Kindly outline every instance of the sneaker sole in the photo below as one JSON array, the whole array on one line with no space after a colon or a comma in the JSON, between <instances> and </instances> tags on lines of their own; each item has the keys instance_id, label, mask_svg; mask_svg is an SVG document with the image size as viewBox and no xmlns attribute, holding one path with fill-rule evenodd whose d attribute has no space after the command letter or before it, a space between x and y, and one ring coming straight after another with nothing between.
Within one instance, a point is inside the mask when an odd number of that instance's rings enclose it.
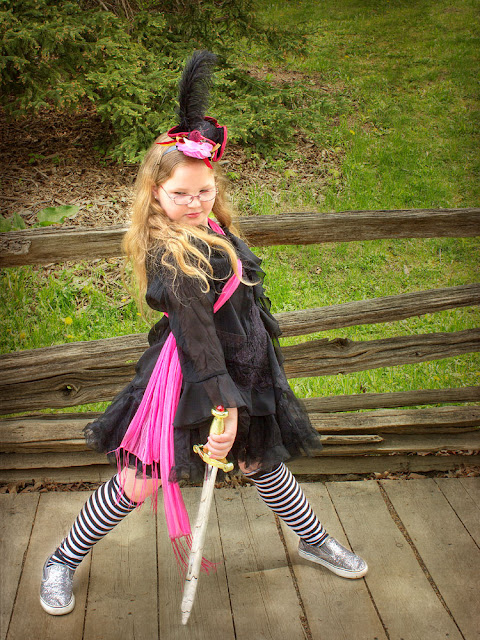
<instances>
[{"instance_id":1,"label":"sneaker sole","mask_svg":"<svg viewBox=\"0 0 480 640\"><path fill-rule=\"evenodd\" d=\"M357 579L361 578L367 574L368 570L367 564L364 569L353 571L342 569L332 564L325 560L323 560L312 554L304 550L298 549L298 553L301 557L313 562L321 565L325 567L337 575L344 578L353 579Z\"/></svg>"},{"instance_id":2,"label":"sneaker sole","mask_svg":"<svg viewBox=\"0 0 480 640\"><path fill-rule=\"evenodd\" d=\"M75 605L75 597L72 593L72 598L68 605L61 607L53 607L44 602L40 596L40 603L42 607L45 611L51 615L64 615L70 613L74 609Z\"/></svg>"}]
</instances>

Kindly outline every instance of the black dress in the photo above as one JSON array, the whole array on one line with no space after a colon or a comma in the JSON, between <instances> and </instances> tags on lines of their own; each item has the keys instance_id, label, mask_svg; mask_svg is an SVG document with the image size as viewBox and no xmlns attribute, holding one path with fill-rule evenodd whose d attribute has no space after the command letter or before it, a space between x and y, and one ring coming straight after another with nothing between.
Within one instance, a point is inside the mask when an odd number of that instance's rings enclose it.
<instances>
[{"instance_id":1,"label":"black dress","mask_svg":"<svg viewBox=\"0 0 480 640\"><path fill-rule=\"evenodd\" d=\"M104 414L84 428L87 443L91 448L108 454L111 463L115 462L115 453L139 405L160 352L171 330L175 336L183 377L182 389L174 423L175 467L172 471L172 479L201 480L204 464L192 450L193 445L205 443L212 418L212 406L238 407L238 426L236 439L228 458L235 463L241 461L267 471L280 462L299 455L302 451L309 455L321 449L320 438L311 425L308 416L288 385L282 365L283 360L278 341L280 330L277 322L270 312L270 304L262 285L265 274L260 267L261 260L253 254L243 241L224 228L227 238L234 247L242 263L244 279L257 284L248 286L241 283L228 301L214 315L212 306L232 272L228 258L221 251L213 251L210 260L213 270L210 292L204 294L197 280L180 275L174 283L170 271L154 260L147 267L148 284L146 300L153 309L168 313L151 330L148 337L150 345L137 363L135 377L116 397ZM140 464L132 455L130 461L132 466Z\"/></svg>"}]
</instances>

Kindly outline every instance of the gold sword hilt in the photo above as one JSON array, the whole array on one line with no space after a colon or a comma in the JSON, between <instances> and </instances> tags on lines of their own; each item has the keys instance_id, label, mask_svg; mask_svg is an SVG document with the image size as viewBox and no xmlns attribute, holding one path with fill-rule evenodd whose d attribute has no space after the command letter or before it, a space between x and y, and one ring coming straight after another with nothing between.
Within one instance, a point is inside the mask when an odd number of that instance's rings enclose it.
<instances>
[{"instance_id":1,"label":"gold sword hilt","mask_svg":"<svg viewBox=\"0 0 480 640\"><path fill-rule=\"evenodd\" d=\"M211 458L207 447L203 445L193 445L193 451L199 455L206 464L219 468L225 472L229 472L233 470L234 467L233 463L227 462L226 458L219 460ZM220 405L213 408L211 412L214 417L211 424L209 435L221 435L224 431L224 421L227 416L228 418L228 411L222 406Z\"/></svg>"}]
</instances>

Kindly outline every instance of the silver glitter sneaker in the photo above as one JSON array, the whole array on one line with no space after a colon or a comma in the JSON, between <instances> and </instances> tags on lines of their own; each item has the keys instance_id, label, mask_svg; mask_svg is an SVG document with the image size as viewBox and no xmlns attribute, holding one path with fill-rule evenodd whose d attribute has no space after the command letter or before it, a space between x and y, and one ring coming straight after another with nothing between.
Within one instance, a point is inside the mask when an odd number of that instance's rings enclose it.
<instances>
[{"instance_id":1,"label":"silver glitter sneaker","mask_svg":"<svg viewBox=\"0 0 480 640\"><path fill-rule=\"evenodd\" d=\"M368 571L367 563L361 558L344 547L329 535L325 541L321 546L309 545L300 539L299 544L298 552L301 557L324 566L337 575L351 579L355 579L363 577Z\"/></svg>"},{"instance_id":2,"label":"silver glitter sneaker","mask_svg":"<svg viewBox=\"0 0 480 640\"><path fill-rule=\"evenodd\" d=\"M52 615L62 615L70 613L74 609L75 603L75 598L73 594L73 581L74 571L65 565L57 564L53 564L48 567L46 566L51 556L46 561L43 570L40 591L40 601L41 605L46 612Z\"/></svg>"}]
</instances>

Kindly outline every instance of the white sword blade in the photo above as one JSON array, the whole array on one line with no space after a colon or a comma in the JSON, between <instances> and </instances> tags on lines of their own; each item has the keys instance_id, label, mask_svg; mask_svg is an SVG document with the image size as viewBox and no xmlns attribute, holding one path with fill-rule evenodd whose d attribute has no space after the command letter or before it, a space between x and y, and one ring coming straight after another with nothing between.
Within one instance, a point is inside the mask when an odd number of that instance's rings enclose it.
<instances>
[{"instance_id":1,"label":"white sword blade","mask_svg":"<svg viewBox=\"0 0 480 640\"><path fill-rule=\"evenodd\" d=\"M181 606L182 620L183 626L187 623L193 606L199 577L205 539L211 505L218 468L207 464L205 470L204 480L198 513L192 534L192 544Z\"/></svg>"}]
</instances>

